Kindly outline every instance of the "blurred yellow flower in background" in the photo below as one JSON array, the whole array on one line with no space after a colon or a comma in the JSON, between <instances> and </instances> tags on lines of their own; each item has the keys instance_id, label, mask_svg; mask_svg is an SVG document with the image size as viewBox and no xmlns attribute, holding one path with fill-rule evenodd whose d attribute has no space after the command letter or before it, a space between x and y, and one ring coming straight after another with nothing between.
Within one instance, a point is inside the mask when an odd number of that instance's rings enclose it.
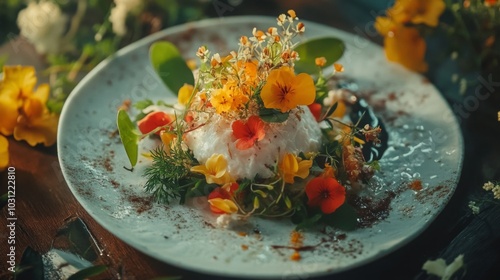
<instances>
[{"instance_id":1,"label":"blurred yellow flower in background","mask_svg":"<svg viewBox=\"0 0 500 280\"><path fill-rule=\"evenodd\" d=\"M15 140L25 140L29 145L34 146L42 142L46 146L51 146L56 142L57 128L59 119L58 115L50 112L46 105L50 94L50 88L48 84L42 84L35 89L37 81L36 75L34 67L28 66L5 66L3 70L3 79L0 83L0 133L6 136L14 135Z\"/></svg>"},{"instance_id":2,"label":"blurred yellow flower in background","mask_svg":"<svg viewBox=\"0 0 500 280\"><path fill-rule=\"evenodd\" d=\"M0 135L0 171L4 171L7 166L9 162L8 143L8 141L4 136Z\"/></svg>"},{"instance_id":3,"label":"blurred yellow flower in background","mask_svg":"<svg viewBox=\"0 0 500 280\"><path fill-rule=\"evenodd\" d=\"M443 0L397 0L392 8L388 9L387 13L389 17L393 19L395 22L404 24L408 23L419 24L424 24L428 26L434 27L438 25L440 16L444 11L446 6Z\"/></svg>"},{"instance_id":4,"label":"blurred yellow flower in background","mask_svg":"<svg viewBox=\"0 0 500 280\"><path fill-rule=\"evenodd\" d=\"M399 63L409 69L420 72L427 72L428 66L425 60L426 42L420 35L419 31L413 27L407 27L397 23L386 17L380 17L376 19L375 27L377 30L384 38L384 46L387 60Z\"/></svg>"},{"instance_id":5,"label":"blurred yellow flower in background","mask_svg":"<svg viewBox=\"0 0 500 280\"><path fill-rule=\"evenodd\" d=\"M423 24L434 28L438 25L440 16L445 10L446 6L443 0L397 0L392 8L387 10L387 17L377 17L375 24L375 28L384 38L384 44L387 60L399 63L409 69L419 72L426 72L428 67L425 61L426 43L419 31L414 25Z\"/></svg>"}]
</instances>

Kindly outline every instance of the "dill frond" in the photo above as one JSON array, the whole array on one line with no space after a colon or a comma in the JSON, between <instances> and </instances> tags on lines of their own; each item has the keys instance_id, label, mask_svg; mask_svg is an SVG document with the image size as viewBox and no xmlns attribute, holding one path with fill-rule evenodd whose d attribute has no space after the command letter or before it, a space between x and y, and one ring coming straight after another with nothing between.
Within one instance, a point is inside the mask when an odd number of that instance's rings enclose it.
<instances>
[{"instance_id":1,"label":"dill frond","mask_svg":"<svg viewBox=\"0 0 500 280\"><path fill-rule=\"evenodd\" d=\"M156 201L162 203L169 203L174 199L181 199L182 194L186 192L187 189L195 184L197 179L190 174L190 168L196 161L194 157L190 151L183 151L182 149L178 149L174 146L168 153L163 146L161 146L151 151L151 154L153 161L152 165L146 168L144 175L147 179L147 181L144 187L147 192L151 193Z\"/></svg>"}]
</instances>

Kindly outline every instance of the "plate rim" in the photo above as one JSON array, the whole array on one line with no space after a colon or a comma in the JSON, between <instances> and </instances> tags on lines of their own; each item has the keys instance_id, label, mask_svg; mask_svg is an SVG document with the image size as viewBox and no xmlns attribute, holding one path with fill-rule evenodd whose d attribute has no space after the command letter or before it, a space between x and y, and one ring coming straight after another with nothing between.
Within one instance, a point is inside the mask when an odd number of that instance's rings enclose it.
<instances>
[{"instance_id":1,"label":"plate rim","mask_svg":"<svg viewBox=\"0 0 500 280\"><path fill-rule=\"evenodd\" d=\"M62 138L64 134L61 131L67 119L65 117L68 113L70 105L85 85L104 68L116 58L129 53L143 46L159 40L171 34L184 31L187 29L211 26L215 26L220 23L228 21L234 24L245 24L257 22L261 20L271 20L276 18L269 16L229 16L221 18L210 18L178 25L167 28L145 37L122 48L101 62L88 73L83 78L75 87L71 92L66 101L61 112L58 130L57 142L62 143ZM431 225L449 203L453 197L458 185L463 168L464 154L464 140L462 130L455 114L450 123L452 130L457 131L457 149L460 153L459 161L456 166L451 172L457 172L452 184L453 187L446 202L440 206L435 215L431 216L429 220L415 232L410 236L408 236L389 249L383 250L379 254L373 255L351 265L342 267L333 271L323 271L310 272L306 275L313 277L331 275L352 270L360 267L395 252L415 239ZM182 262L173 260L168 262L151 253L137 245L125 234L118 233L110 230L111 227L96 214L87 207L87 200L80 195L69 180L70 176L62 158L62 145L58 145L57 148L58 159L64 179L71 192L83 209L102 227L125 243L142 253L169 265L175 266L184 270L218 276L247 278L274 277L278 277L275 275L260 275L240 274L236 275L224 273L224 271L209 270ZM381 46L356 34L345 31L332 26L307 20L302 20L308 26L317 26L314 28L325 28L334 30L343 37L358 38L363 38L372 46L382 49ZM431 86L436 90L437 96L444 104L450 112L453 112L449 104L438 89L432 84ZM424 76L418 73L412 72L412 75L417 75L423 78Z\"/></svg>"}]
</instances>

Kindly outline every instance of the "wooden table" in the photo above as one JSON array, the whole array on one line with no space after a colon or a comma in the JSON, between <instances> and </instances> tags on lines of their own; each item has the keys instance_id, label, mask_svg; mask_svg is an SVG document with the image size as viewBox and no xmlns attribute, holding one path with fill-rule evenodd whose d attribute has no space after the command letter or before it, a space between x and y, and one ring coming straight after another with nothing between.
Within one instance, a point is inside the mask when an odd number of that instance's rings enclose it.
<instances>
[{"instance_id":1,"label":"wooden table","mask_svg":"<svg viewBox=\"0 0 500 280\"><path fill-rule=\"evenodd\" d=\"M383 258L357 269L339 274L337 279L358 279L370 277L372 279L434 279L421 270L422 264L428 259L443 257L449 262L459 254L464 254L467 267L466 279L495 279L495 275L500 277L500 208L497 204L484 207L479 215L473 215L467 206L470 200L487 197L481 187L486 180L500 179L500 146L496 137L500 131L500 122L492 121L490 115L482 115L477 111L462 122L465 141L465 158L463 172L456 192L444 210L425 232L407 245ZM16 170L16 197L15 214L17 218L15 253L19 261L23 252L28 246L42 254L48 251L52 246L58 230L69 221L79 218L83 221L103 252L96 262L108 266L108 271L96 279L149 279L161 276L183 276L183 279L208 279L207 275L198 275L163 263L147 256L131 247L115 237L92 219L74 198L61 173L56 148L32 147L23 142L16 142L9 136L11 164ZM365 7L353 5L344 6L337 1L317 1L313 4L299 4L292 1L292 5L301 17L338 27L353 33L359 33L373 17ZM7 44L0 50L0 54L10 53L10 63L31 64L40 69L43 64L28 44ZM265 14L274 16L276 12L286 10L284 1L276 1L271 8L244 3L223 15L253 14ZM8 216L7 207L1 210L1 233L0 278L8 278L8 274L3 273L7 258L7 231L5 230ZM364 16L355 20L344 18L338 9L344 7L351 13ZM2 172L0 176L1 193L6 193L7 172ZM217 12L209 11L210 16L218 16ZM500 95L499 89L495 88L494 94Z\"/></svg>"}]
</instances>

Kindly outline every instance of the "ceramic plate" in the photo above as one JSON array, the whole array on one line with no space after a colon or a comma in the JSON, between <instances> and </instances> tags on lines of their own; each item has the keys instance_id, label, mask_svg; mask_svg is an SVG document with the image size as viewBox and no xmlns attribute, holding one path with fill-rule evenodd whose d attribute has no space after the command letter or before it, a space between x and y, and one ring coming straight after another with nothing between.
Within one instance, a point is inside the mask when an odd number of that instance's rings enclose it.
<instances>
[{"instance_id":1,"label":"ceramic plate","mask_svg":"<svg viewBox=\"0 0 500 280\"><path fill-rule=\"evenodd\" d=\"M207 20L169 28L124 48L98 66L84 78L71 94L64 107L59 128L58 153L64 177L77 199L96 221L125 242L149 255L172 265L207 274L249 278L268 277L307 277L336 273L360 266L383 256L405 244L422 232L441 211L454 191L462 167L463 145L458 124L451 111L437 90L422 77L386 61L382 49L363 38L315 23L306 23L306 39L328 35L335 36L345 41L347 50L341 61L345 66L346 74L358 84L361 93L383 120L390 135L389 147L380 162L382 169L371 182L369 188L374 199L368 199L362 203L370 204L374 213L367 213L359 219L360 228L347 232L330 228L304 233L304 245L312 249L301 251L301 261L290 261L292 250L279 247L289 245L290 234L294 227L288 220L251 219L247 224L231 230L214 227L216 216L211 214L203 200L196 200L187 205L161 205L154 203L142 188L145 182L140 173L149 160L143 158L134 172L127 171L128 160L117 134L115 121L117 109L124 100L140 101L146 98L157 100L172 97L172 93L163 85L149 64L148 50L153 41L168 40L176 44L186 59L195 58L195 52L200 45L206 45L213 51L222 53L236 48L240 35L250 36L254 26L264 30L275 25L275 19L266 17L234 17ZM410 182L422 181L422 189L418 191Z\"/></svg>"}]
</instances>

